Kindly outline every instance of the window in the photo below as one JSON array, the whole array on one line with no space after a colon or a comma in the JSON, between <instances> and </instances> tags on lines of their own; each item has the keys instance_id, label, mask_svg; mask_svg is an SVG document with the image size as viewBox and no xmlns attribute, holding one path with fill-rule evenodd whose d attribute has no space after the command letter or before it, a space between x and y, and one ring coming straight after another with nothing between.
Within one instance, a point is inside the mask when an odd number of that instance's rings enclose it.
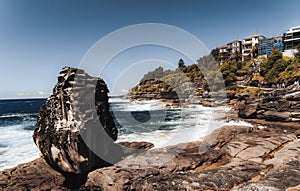
<instances>
[{"instance_id":1,"label":"window","mask_svg":"<svg viewBox=\"0 0 300 191\"><path fill-rule=\"evenodd\" d=\"M296 27L298 28L293 28L292 31L300 30L300 27Z\"/></svg>"}]
</instances>

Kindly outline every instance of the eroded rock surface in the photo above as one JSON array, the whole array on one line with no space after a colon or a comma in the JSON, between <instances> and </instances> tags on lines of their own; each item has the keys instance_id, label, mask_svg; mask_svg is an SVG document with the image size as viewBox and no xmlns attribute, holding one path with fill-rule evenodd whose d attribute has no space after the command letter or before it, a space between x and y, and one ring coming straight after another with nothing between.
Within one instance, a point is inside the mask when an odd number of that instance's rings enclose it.
<instances>
[{"instance_id":1,"label":"eroded rock surface","mask_svg":"<svg viewBox=\"0 0 300 191\"><path fill-rule=\"evenodd\" d=\"M38 114L36 127L33 137L34 141L40 150L48 164L53 168L64 175L68 179L70 179L70 186L74 186L74 182L84 183L87 173L95 169L112 164L120 160L122 155L122 150L120 146L114 143L117 138L118 131L109 112L108 91L106 84L102 79L89 76L82 70L69 67L64 67L60 73L52 94L41 108Z\"/></svg>"},{"instance_id":2,"label":"eroded rock surface","mask_svg":"<svg viewBox=\"0 0 300 191\"><path fill-rule=\"evenodd\" d=\"M248 95L240 95L238 103L238 111L239 117L244 118L251 118L264 119L270 121L284 121L288 122L291 121L296 122L300 122L300 104L299 100L300 94L300 86L296 85L292 85L285 89L276 89L271 92L262 94L260 96Z\"/></svg>"},{"instance_id":3,"label":"eroded rock surface","mask_svg":"<svg viewBox=\"0 0 300 191\"><path fill-rule=\"evenodd\" d=\"M31 162L19 165L17 167L5 170L0 172L0 190L12 190L10 191L16 190L21 191L34 190L38 191L43 190L61 190L66 189L63 184L64 182L64 177L59 173L54 170L46 163L44 159L40 158Z\"/></svg>"},{"instance_id":4,"label":"eroded rock surface","mask_svg":"<svg viewBox=\"0 0 300 191\"><path fill-rule=\"evenodd\" d=\"M300 183L299 171L300 151L298 135L299 127L296 125L291 125L288 129L273 124L267 128L256 128L233 126L223 127L220 131L218 137L213 145L204 153L199 153L199 148L202 142L197 142L182 144L161 149L154 149L140 155L131 155L113 166L96 170L90 173L87 183L82 188L90 189L117 190L252 190L274 190L295 189Z\"/></svg>"},{"instance_id":5,"label":"eroded rock surface","mask_svg":"<svg viewBox=\"0 0 300 191\"><path fill-rule=\"evenodd\" d=\"M217 131L218 135L213 144L209 146L205 152L199 152L199 148L203 147L203 142L198 142L186 143L159 149L152 149L143 153L135 153L125 158L112 166L100 168L89 173L86 183L79 190L196 190L281 190L287 190L292 191L297 190L300 186L300 138L300 127L295 123L282 123L261 121L264 122L253 127L239 126L226 126ZM8 189L11 188L23 190L21 188L44 190L42 189L58 190L65 189L63 182L63 177L47 166L44 160L40 159L33 162L0 172L0 188ZM141 148L151 146L149 143L124 143L124 145L131 145L135 148ZM44 171L40 173L39 168Z\"/></svg>"}]
</instances>

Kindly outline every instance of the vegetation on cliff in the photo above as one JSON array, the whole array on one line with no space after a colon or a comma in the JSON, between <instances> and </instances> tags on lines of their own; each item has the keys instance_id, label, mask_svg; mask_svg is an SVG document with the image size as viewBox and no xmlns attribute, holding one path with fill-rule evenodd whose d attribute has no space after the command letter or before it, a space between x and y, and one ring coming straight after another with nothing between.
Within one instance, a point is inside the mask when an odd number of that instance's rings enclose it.
<instances>
[{"instance_id":1,"label":"vegetation on cliff","mask_svg":"<svg viewBox=\"0 0 300 191\"><path fill-rule=\"evenodd\" d=\"M206 92L222 90L222 87L226 87L226 91L229 96L233 96L238 93L250 92L253 93L259 93L263 90L259 88L270 87L276 87L282 84L289 85L300 79L300 63L299 54L296 54L294 58L284 57L280 51L275 47L274 47L271 54L268 58L263 57L252 60L248 62L237 62L233 60L228 60L217 66L220 68L213 68L215 64L211 63L218 59L215 49L211 53L212 56L205 56L199 59L196 64L186 66L182 59L179 60L177 69L173 71L169 70L165 70L161 67L158 68L145 74L138 85L131 89L131 93L155 93L159 94L163 92L177 92L184 93L184 90L178 90L180 86L185 88L194 95L203 96Z\"/></svg>"}]
</instances>

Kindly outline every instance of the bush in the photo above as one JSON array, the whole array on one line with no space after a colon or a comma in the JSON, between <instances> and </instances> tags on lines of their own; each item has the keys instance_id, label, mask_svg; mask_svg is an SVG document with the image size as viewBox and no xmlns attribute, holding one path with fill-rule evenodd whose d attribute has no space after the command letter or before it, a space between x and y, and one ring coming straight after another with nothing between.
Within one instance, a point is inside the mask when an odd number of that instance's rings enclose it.
<instances>
[{"instance_id":1,"label":"bush","mask_svg":"<svg viewBox=\"0 0 300 191\"><path fill-rule=\"evenodd\" d=\"M239 76L251 75L252 73L250 70L242 69L238 70L237 69L236 74Z\"/></svg>"},{"instance_id":2,"label":"bush","mask_svg":"<svg viewBox=\"0 0 300 191\"><path fill-rule=\"evenodd\" d=\"M264 91L259 88L247 87L243 89L239 92L242 93L246 93L255 94L264 93L262 92Z\"/></svg>"}]
</instances>

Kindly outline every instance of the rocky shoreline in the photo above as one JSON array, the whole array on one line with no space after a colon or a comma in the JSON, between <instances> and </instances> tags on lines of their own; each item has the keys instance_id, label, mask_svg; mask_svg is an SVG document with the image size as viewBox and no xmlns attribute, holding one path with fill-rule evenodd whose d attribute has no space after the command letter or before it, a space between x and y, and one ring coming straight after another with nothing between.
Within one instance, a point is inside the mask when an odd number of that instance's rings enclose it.
<instances>
[{"instance_id":1,"label":"rocky shoreline","mask_svg":"<svg viewBox=\"0 0 300 191\"><path fill-rule=\"evenodd\" d=\"M128 142L116 144L101 138L104 144L108 144L121 149L122 155L112 163L105 163L89 150L81 139L80 131L86 132L86 127L81 124L95 124L93 120L84 117L89 115L82 114L82 122L77 124L68 122L75 117L71 115L72 104L83 104L85 99L78 103L72 97L72 88L76 82L74 75L78 70L71 68L64 68L60 74L52 96L42 108L39 114L37 126L34 137L35 142L42 152L41 158L0 172L0 190L105 190L204 190L287 190L291 191L300 190L300 125L298 121L299 101L299 90L292 87L281 91L276 90L256 97L248 94L240 95L237 100L231 100L229 105L233 108L227 115L227 120L244 120L251 123L253 127L245 126L225 126L204 137L202 142L195 142L185 143L158 149L151 149L154 144L145 142ZM117 131L108 113L107 96L107 88L102 79L90 77L80 70L80 77L84 76L85 81L79 78L79 85L76 89L77 93L89 94L87 86L93 91L93 83L96 87L95 95L97 94L95 118L101 122L104 130L115 140L117 139ZM211 140L213 136L215 141L209 144L204 140ZM170 101L170 108L179 103ZM83 112L94 112L84 107ZM210 100L208 106L213 106L214 101ZM75 179L74 174L79 175L80 179ZM69 141L69 144L61 144ZM95 136L94 132L90 136Z\"/></svg>"},{"instance_id":2,"label":"rocky shoreline","mask_svg":"<svg viewBox=\"0 0 300 191\"><path fill-rule=\"evenodd\" d=\"M258 124L253 127L237 126L227 126L215 131L218 135L213 144L203 153L198 151L206 144L199 142L195 142L176 145L161 149L153 149L137 154L129 155L115 165L98 169L89 173L87 180L80 188L80 190L291 190L298 190L300 187L300 179L299 175L300 171L300 138L299 123L289 122L282 123L278 122L255 121ZM64 177L49 166L42 157L31 162L0 172L0 188L4 190L68 190L64 184ZM263 129L260 125L264 125Z\"/></svg>"},{"instance_id":3,"label":"rocky shoreline","mask_svg":"<svg viewBox=\"0 0 300 191\"><path fill-rule=\"evenodd\" d=\"M258 96L246 94L240 95L238 99L237 106L239 117L244 118L249 118L264 119L268 121L273 121L300 122L300 85L292 85L288 87L283 89L275 89L269 92L262 94Z\"/></svg>"}]
</instances>

